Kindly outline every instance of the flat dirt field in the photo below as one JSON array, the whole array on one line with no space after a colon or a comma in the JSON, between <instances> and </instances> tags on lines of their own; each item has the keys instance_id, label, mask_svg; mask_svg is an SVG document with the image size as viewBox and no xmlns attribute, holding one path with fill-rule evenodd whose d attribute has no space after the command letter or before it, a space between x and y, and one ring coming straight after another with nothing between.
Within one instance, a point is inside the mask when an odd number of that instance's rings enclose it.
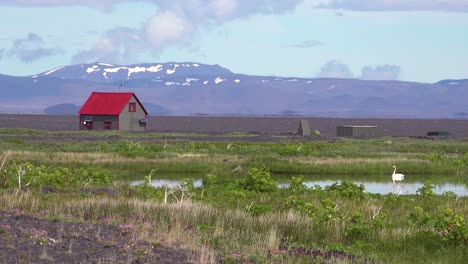
<instances>
[{"instance_id":1,"label":"flat dirt field","mask_svg":"<svg viewBox=\"0 0 468 264\"><path fill-rule=\"evenodd\" d=\"M349 125L360 125L379 126L384 136L395 136L424 137L428 131L449 131L455 138L468 137L468 119L416 119L364 118L323 118L301 117L238 117L228 116L224 117L218 116L149 116L148 132L198 133L212 135L218 135L235 132L243 132L261 135L293 135L297 133L301 119L307 119L311 130L319 130L322 137L336 137L336 126ZM0 114L0 128L27 128L43 130L60 130L69 131L78 130L79 124L78 115L56 115Z\"/></svg>"}]
</instances>

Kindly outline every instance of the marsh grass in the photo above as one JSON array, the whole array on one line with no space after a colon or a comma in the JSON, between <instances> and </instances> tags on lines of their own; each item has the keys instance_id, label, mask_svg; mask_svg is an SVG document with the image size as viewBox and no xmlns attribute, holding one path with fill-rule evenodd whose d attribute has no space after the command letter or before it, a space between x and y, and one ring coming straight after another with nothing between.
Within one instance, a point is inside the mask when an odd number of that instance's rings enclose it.
<instances>
[{"instance_id":1,"label":"marsh grass","mask_svg":"<svg viewBox=\"0 0 468 264\"><path fill-rule=\"evenodd\" d=\"M165 205L159 202L126 196L112 197L99 195L84 197L78 194L51 194L46 197L29 192L23 192L16 196L2 191L0 198L3 210L20 209L30 213L35 213L47 209L51 215L66 215L76 220L100 224L131 224L136 226L131 238L135 240L140 239L153 243L169 243L195 252L193 258L200 263L214 263L219 258L235 262L255 259L259 262L268 262L273 260L268 252L278 252L284 239L289 242L289 247L302 247L318 250L345 250L362 260L370 257L385 263L407 263L415 261L415 251L419 256L418 264L436 259L443 263L456 263L466 255L459 250L466 250L466 246L445 241L440 236L424 235L425 231L409 227L407 222L410 212L415 205L420 204L434 215L439 214L444 206L451 206L466 216L468 212L466 199L446 200L439 198L433 201L418 200L413 197L386 197L361 200L333 197L333 201L337 205L333 211L333 217L327 220L307 216L281 206L270 212L257 216L252 215L241 206L215 206L205 203L194 202L172 203ZM303 198L309 200L318 211L325 210L323 200L330 195L324 194L304 194ZM273 256L274 259L281 259L286 263L310 263L302 256L280 255ZM266 195L256 201L267 204L278 204L284 195ZM385 215L384 226L374 227L371 224L377 208L381 208L379 215ZM360 212L362 222L353 222L353 212ZM351 227L364 228L366 233L350 233ZM440 247L440 251L430 251L436 244ZM248 197L244 203L251 203ZM97 234L90 234L95 240ZM410 246L413 250L403 250ZM426 241L429 237L434 240Z\"/></svg>"},{"instance_id":2,"label":"marsh grass","mask_svg":"<svg viewBox=\"0 0 468 264\"><path fill-rule=\"evenodd\" d=\"M162 202L163 189L155 189L149 186L118 186L120 194L112 196L84 193L74 188L65 188L50 194L40 193L36 188L18 193L0 189L0 210L19 210L36 215L47 209L50 220L88 222L97 224L134 225L131 235L132 240L140 239L157 245L167 243L191 250L193 262L210 263L221 261L228 263L312 263L309 257L296 252L328 252L334 249L357 257L356 264L370 258L379 263L459 263L468 258L466 241L454 241L437 233L431 222L415 226L408 223L417 206L429 215L432 222L439 221L444 209L448 207L468 220L468 198L414 195L407 196L362 194L357 186L338 185L329 190L309 188L296 193L288 189L259 192L245 186L246 175L251 168L262 168L287 179L292 175L302 174L312 178L339 177L343 179L375 179L390 176L392 164L405 174L426 176L441 175L440 182L449 179L468 183L465 175L468 169L468 141L433 141L398 138L386 138L371 140L340 140L336 142L290 142L268 143L228 142L193 142L182 140L171 140L157 135L114 132L91 134L84 132L48 132L32 130L0 129L0 136L16 133L15 138L0 138L0 159L7 150L11 159L49 167L97 168L107 170L119 178L142 178L155 169L155 177L171 172L194 176L210 174L202 179L212 181L203 188L192 188L192 200ZM77 141L53 141L49 138L62 137L82 138ZM333 259L330 263L353 263L346 259ZM96 234L88 234L91 239L100 239L99 228ZM69 251L79 242L70 240ZM88 142L85 137L95 137ZM312 262L325 261L315 258Z\"/></svg>"}]
</instances>

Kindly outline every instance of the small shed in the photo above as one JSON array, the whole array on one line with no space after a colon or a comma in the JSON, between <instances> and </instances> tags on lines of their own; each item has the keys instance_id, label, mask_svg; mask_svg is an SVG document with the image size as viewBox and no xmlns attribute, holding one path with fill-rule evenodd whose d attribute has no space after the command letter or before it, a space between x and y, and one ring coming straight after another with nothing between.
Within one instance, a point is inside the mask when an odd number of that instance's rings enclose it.
<instances>
[{"instance_id":1,"label":"small shed","mask_svg":"<svg viewBox=\"0 0 468 264\"><path fill-rule=\"evenodd\" d=\"M134 93L128 92L93 92L79 111L79 126L80 130L113 130L136 131L146 131L147 125L147 119L148 113L141 102Z\"/></svg>"},{"instance_id":2,"label":"small shed","mask_svg":"<svg viewBox=\"0 0 468 264\"><path fill-rule=\"evenodd\" d=\"M380 128L377 126L338 126L337 129L337 136L340 137L352 137L363 138L378 137L382 136L382 132Z\"/></svg>"}]
</instances>

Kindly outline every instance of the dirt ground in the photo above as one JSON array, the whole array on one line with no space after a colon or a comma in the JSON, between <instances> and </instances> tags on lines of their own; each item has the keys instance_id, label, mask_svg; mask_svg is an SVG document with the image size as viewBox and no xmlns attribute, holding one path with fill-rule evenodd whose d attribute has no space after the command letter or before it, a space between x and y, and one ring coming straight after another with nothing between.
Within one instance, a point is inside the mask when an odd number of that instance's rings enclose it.
<instances>
[{"instance_id":1,"label":"dirt ground","mask_svg":"<svg viewBox=\"0 0 468 264\"><path fill-rule=\"evenodd\" d=\"M11 211L0 211L0 263L10 264L21 263L139 263L192 263L190 253L182 249L178 249L162 243L155 244L134 240L131 225L114 226L110 225L97 225L82 223L52 221L43 219L41 215L31 216L17 210ZM42 212L43 216L49 212Z\"/></svg>"},{"instance_id":2,"label":"dirt ground","mask_svg":"<svg viewBox=\"0 0 468 264\"><path fill-rule=\"evenodd\" d=\"M455 137L468 137L468 119L414 119L392 118L325 118L303 117L247 117L225 116L149 116L148 132L157 132L198 133L212 135L218 135L235 132L244 132L274 138L294 136L298 131L300 120L304 119L308 120L310 129L320 131L322 137L336 137L336 126L349 125L367 125L380 127L384 136L395 136L424 137L428 131L448 131ZM78 115L38 115L0 114L0 128L28 128L44 130L62 130L69 131L78 130Z\"/></svg>"}]
</instances>

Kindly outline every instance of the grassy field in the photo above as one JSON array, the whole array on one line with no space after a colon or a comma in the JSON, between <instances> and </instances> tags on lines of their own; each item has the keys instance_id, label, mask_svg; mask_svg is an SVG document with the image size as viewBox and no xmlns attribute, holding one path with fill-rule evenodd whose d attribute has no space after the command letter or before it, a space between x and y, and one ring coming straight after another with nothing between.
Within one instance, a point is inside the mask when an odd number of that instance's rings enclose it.
<instances>
[{"instance_id":1,"label":"grassy field","mask_svg":"<svg viewBox=\"0 0 468 264\"><path fill-rule=\"evenodd\" d=\"M436 140L401 138L320 140L265 143L241 141L245 134L229 134L240 139L223 142L193 141L186 138L207 137L199 134L177 134L181 139L167 139L171 134L150 133L140 134L113 132L51 132L27 129L0 129L0 197L0 210L20 210L25 213L36 215L43 211L42 217L53 221L90 223L98 225L132 225L133 238L151 243L167 242L195 252L194 262L210 263L463 263L468 257L468 199L449 192L435 196L432 183L447 181L468 184L468 141L463 139L451 140ZM383 195L366 193L365 187L344 180L331 186L307 188L302 184L309 176L325 178L338 175L343 179L368 179L389 177L393 164L409 175L416 174L424 176L428 182L414 195ZM179 173L203 175L203 187L193 187L193 178L186 177L179 188L155 188L149 183L163 173ZM129 176L145 180L145 184L135 186L115 184L116 180ZM278 175L304 175L289 178L290 188L279 189L273 175Z\"/></svg>"}]
</instances>

